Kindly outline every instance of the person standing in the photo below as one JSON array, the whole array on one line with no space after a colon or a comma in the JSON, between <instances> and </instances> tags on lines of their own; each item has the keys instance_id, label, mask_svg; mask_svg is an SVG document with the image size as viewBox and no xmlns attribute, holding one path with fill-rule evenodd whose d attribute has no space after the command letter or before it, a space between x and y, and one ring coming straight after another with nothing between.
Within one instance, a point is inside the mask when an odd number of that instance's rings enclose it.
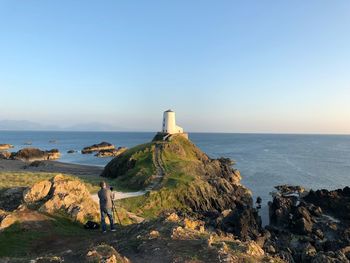
<instances>
[{"instance_id":1,"label":"person standing","mask_svg":"<svg viewBox=\"0 0 350 263\"><path fill-rule=\"evenodd\" d=\"M116 231L114 227L113 215L112 206L113 208L112 202L113 198L113 194L111 190L107 188L106 184L103 180L100 184L101 189L99 190L98 194L100 207L101 219L102 232L106 234L106 226L105 217L108 216L110 223L111 230L112 232Z\"/></svg>"}]
</instances>

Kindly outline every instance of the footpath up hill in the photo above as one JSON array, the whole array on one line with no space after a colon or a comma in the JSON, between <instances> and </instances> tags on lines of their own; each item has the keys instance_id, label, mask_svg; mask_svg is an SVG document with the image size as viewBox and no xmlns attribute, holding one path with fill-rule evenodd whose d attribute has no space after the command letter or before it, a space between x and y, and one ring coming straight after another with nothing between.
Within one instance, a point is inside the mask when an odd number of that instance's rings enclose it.
<instances>
[{"instance_id":1,"label":"footpath up hill","mask_svg":"<svg viewBox=\"0 0 350 263\"><path fill-rule=\"evenodd\" d=\"M252 196L249 190L240 184L240 172L232 167L233 161L224 158L218 159L211 159L189 140L179 135L172 135L164 141L161 136L156 136L153 141L130 149L111 161L104 170L101 176L115 178L121 186L135 190L147 190L145 195L124 200L122 204L126 209L147 218L154 218L165 212L181 212L196 218L205 220L207 224L234 234L243 239L256 238L259 234L260 228L260 220L253 206Z\"/></svg>"}]
</instances>

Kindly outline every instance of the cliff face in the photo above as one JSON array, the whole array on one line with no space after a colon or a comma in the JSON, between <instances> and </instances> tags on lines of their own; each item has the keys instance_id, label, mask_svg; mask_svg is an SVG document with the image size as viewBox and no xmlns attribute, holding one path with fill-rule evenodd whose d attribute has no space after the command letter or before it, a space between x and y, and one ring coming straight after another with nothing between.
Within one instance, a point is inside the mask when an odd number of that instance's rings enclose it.
<instances>
[{"instance_id":1,"label":"cliff face","mask_svg":"<svg viewBox=\"0 0 350 263\"><path fill-rule=\"evenodd\" d=\"M144 216L155 217L164 212L174 210L183 212L198 218L202 218L208 224L226 231L231 232L244 239L255 238L259 235L260 225L260 220L254 208L251 194L249 190L240 184L240 175L238 170L232 168L232 162L227 159L211 159L190 141L180 136L173 135L169 137L167 141L155 140L151 143L132 148L110 162L106 167L101 176L114 177L124 186L128 186L136 190L149 190L145 196L137 197L132 200L126 200L123 204L127 209L140 213Z\"/></svg>"}]
</instances>

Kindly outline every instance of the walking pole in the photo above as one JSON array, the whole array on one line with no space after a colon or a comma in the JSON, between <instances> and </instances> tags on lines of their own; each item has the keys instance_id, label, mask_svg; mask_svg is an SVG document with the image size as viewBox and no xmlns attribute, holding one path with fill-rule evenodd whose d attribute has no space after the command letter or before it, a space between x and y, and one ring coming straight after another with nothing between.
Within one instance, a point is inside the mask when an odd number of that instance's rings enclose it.
<instances>
[{"instance_id":1,"label":"walking pole","mask_svg":"<svg viewBox=\"0 0 350 263\"><path fill-rule=\"evenodd\" d=\"M117 215L117 219L118 219L120 225L122 226L122 224L117 211L114 203L114 200L112 200L112 203L113 215L117 214L115 215Z\"/></svg>"}]
</instances>

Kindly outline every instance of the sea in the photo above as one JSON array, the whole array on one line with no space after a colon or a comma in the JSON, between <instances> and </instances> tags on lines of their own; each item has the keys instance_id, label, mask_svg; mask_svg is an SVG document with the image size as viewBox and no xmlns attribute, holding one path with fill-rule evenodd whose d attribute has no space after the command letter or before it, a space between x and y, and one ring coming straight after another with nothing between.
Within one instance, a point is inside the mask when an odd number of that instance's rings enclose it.
<instances>
[{"instance_id":1,"label":"sea","mask_svg":"<svg viewBox=\"0 0 350 263\"><path fill-rule=\"evenodd\" d=\"M261 196L265 209L262 216L266 219L266 213L267 202L271 200L271 192L274 191L274 186L284 184L301 185L308 189L337 189L350 185L350 135L302 135L280 134L249 134L227 133L190 133L188 138L212 158L227 157L235 161L235 167L240 170L242 178L242 184L246 186L252 191L254 198ZM118 146L131 147L152 140L155 132L74 132L32 131L0 131L0 143L8 143L16 146L10 151L15 151L28 146L48 150L55 148L61 152L61 162L101 166L105 166L112 158L99 158L89 154L84 155L79 152L83 147L105 141ZM75 154L68 154L67 150L77 150Z\"/></svg>"}]
</instances>

